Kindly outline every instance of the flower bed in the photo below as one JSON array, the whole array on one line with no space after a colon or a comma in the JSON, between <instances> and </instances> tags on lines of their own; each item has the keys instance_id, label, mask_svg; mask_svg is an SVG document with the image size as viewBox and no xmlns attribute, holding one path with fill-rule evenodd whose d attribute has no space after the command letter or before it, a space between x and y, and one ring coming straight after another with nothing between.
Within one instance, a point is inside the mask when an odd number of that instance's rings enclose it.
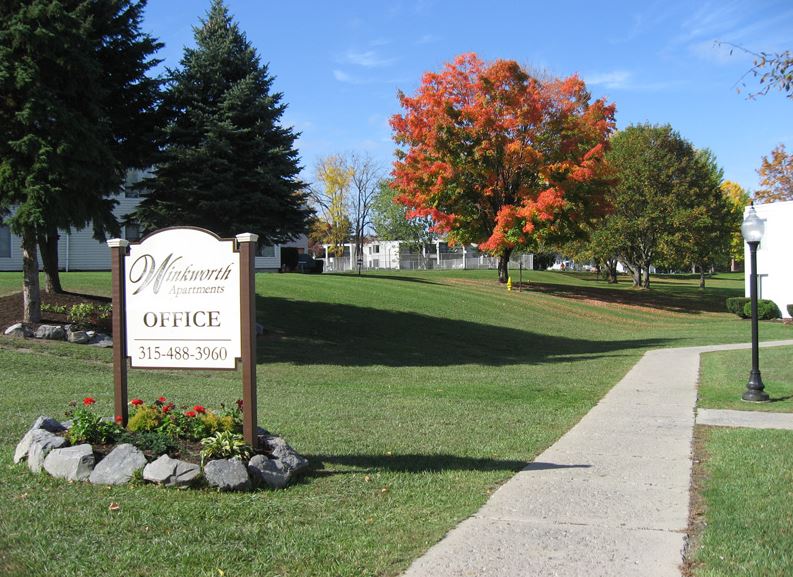
<instances>
[{"instance_id":1,"label":"flower bed","mask_svg":"<svg viewBox=\"0 0 793 577\"><path fill-rule=\"evenodd\" d=\"M223 490L244 490L260 487L283 488L300 472L307 468L308 462L298 454L281 438L259 429L257 450L245 443L242 434L242 400L229 409L223 404L219 410L211 410L199 404L178 407L163 396L148 404L136 398L130 402L131 414L126 427L122 427L120 415L114 419L104 418L94 412L95 398L85 397L81 403L70 403L69 420L62 423L48 417L39 417L17 446L14 458L15 464L26 458L30 470L37 473L43 470L54 476L74 480L84 480L99 484L120 484L135 479L170 486L198 486L205 484Z\"/></svg>"}]
</instances>

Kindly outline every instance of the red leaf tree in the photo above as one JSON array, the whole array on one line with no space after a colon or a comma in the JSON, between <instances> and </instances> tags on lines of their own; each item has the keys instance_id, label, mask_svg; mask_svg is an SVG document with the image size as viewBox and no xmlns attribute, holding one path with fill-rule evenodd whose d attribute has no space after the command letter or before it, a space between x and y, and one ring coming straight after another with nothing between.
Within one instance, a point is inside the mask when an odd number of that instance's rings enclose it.
<instances>
[{"instance_id":1,"label":"red leaf tree","mask_svg":"<svg viewBox=\"0 0 793 577\"><path fill-rule=\"evenodd\" d=\"M572 237L583 224L607 211L604 194L608 179L604 157L610 133L614 130L614 106L601 99L591 102L584 83L576 75L565 79L536 79L514 61L500 60L486 64L474 54L463 54L439 73L426 73L415 96L398 95L404 112L391 118L395 141L400 145L393 170L394 184L400 192L396 199L410 209L408 217L432 217L437 232L446 233L451 243L478 243L480 248L499 257L499 281L507 282L507 266L512 250L533 248L538 241L550 241Z\"/></svg>"}]
</instances>

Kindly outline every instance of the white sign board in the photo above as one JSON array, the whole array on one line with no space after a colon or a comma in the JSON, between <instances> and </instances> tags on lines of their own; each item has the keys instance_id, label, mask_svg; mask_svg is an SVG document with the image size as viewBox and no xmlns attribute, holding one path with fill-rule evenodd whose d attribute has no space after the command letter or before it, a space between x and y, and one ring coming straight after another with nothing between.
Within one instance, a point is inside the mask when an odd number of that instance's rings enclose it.
<instances>
[{"instance_id":1,"label":"white sign board","mask_svg":"<svg viewBox=\"0 0 793 577\"><path fill-rule=\"evenodd\" d=\"M234 369L241 352L240 254L235 251L235 241L221 239L208 231L192 228L172 228L159 231L145 238L141 243L131 244L125 262L125 282L127 351L131 367L149 368Z\"/></svg>"}]
</instances>

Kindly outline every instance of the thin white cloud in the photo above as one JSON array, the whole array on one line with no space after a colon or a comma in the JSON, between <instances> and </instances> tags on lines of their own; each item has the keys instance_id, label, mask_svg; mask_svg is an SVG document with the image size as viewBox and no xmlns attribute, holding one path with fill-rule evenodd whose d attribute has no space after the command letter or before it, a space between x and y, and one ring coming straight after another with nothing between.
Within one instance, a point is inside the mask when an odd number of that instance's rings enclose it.
<instances>
[{"instance_id":1,"label":"thin white cloud","mask_svg":"<svg viewBox=\"0 0 793 577\"><path fill-rule=\"evenodd\" d=\"M615 70L610 72L593 73L582 75L586 84L592 86L597 86L612 90L617 90L633 92L642 92L646 93L655 92L660 92L672 88L675 83L661 81L648 83L642 83L635 80L631 72L626 70Z\"/></svg>"},{"instance_id":2,"label":"thin white cloud","mask_svg":"<svg viewBox=\"0 0 793 577\"><path fill-rule=\"evenodd\" d=\"M360 84L361 82L360 80L343 71L334 68L333 72L334 78L338 81L344 83L356 84Z\"/></svg>"},{"instance_id":3,"label":"thin white cloud","mask_svg":"<svg viewBox=\"0 0 793 577\"><path fill-rule=\"evenodd\" d=\"M375 50L369 50L360 52L352 50L348 50L344 56L344 62L366 68L378 68L391 66L396 62L396 58L387 58L381 57Z\"/></svg>"},{"instance_id":4,"label":"thin white cloud","mask_svg":"<svg viewBox=\"0 0 793 577\"><path fill-rule=\"evenodd\" d=\"M631 76L630 72L622 70L609 71L611 72L589 74L584 76L586 84L596 86L603 86L610 89L622 89L628 87Z\"/></svg>"},{"instance_id":5,"label":"thin white cloud","mask_svg":"<svg viewBox=\"0 0 793 577\"><path fill-rule=\"evenodd\" d=\"M414 45L424 45L433 43L438 42L439 38L431 34L425 34L415 41Z\"/></svg>"}]
</instances>

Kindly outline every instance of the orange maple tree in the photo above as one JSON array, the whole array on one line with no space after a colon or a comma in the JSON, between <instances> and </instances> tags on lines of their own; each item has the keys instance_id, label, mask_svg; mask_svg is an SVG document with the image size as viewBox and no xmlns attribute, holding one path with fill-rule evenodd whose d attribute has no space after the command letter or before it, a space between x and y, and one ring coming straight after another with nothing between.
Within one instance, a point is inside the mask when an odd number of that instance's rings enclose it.
<instances>
[{"instance_id":1,"label":"orange maple tree","mask_svg":"<svg viewBox=\"0 0 793 577\"><path fill-rule=\"evenodd\" d=\"M760 178L761 189L757 190L754 195L755 200L763 202L773 202L793 200L793 154L788 154L783 143L772 150L770 158L763 156L761 166L757 171Z\"/></svg>"},{"instance_id":2,"label":"orange maple tree","mask_svg":"<svg viewBox=\"0 0 793 577\"><path fill-rule=\"evenodd\" d=\"M415 96L398 95L404 113L393 116L390 122L399 148L393 171L398 201L410 208L409 217L432 217L436 232L446 233L450 242L479 244L479 248L499 257L499 280L506 283L508 259L515 248L531 248L537 241L570 236L579 226L608 209L604 196L608 178L604 157L610 133L614 130L615 107L601 99L592 101L583 81L575 75L565 79L536 79L514 61L502 60L486 63L473 54L463 54L438 73L426 72Z\"/></svg>"}]
</instances>

